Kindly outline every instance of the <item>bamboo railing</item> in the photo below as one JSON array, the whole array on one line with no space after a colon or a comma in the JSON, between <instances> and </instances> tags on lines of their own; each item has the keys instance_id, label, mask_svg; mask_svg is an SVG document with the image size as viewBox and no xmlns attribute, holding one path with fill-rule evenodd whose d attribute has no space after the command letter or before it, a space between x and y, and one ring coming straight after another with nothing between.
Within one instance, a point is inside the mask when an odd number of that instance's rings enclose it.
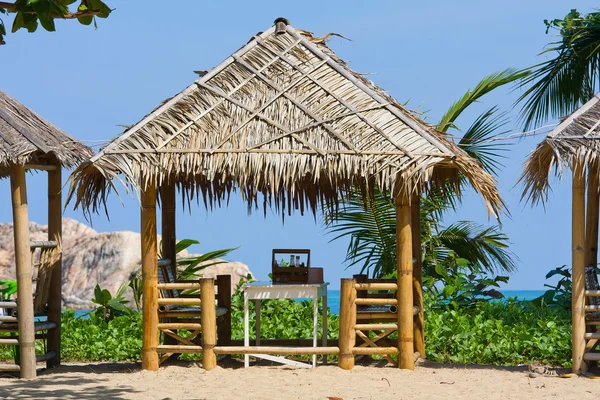
<instances>
[{"instance_id":1,"label":"bamboo railing","mask_svg":"<svg viewBox=\"0 0 600 400\"><path fill-rule=\"evenodd\" d=\"M158 322L155 329L147 328L150 334L157 337L160 331L165 337L164 343L156 346L159 364L165 361L175 354L186 353L202 353L204 369L209 370L216 367L216 356L215 349L216 345L228 345L231 340L231 275L219 275L215 280L208 278L182 281L174 279L174 273L167 273L171 267L171 261L167 259L162 259L157 261L157 265L162 271L162 276L165 281L156 283L156 290L160 295L152 312L157 316ZM185 290L198 290L196 294L181 294ZM190 331L188 335L184 337L180 330Z\"/></svg>"},{"instance_id":2,"label":"bamboo railing","mask_svg":"<svg viewBox=\"0 0 600 400\"><path fill-rule=\"evenodd\" d=\"M40 322L34 322L34 316L48 316L48 305L52 288L53 270L56 265L56 261L60 256L60 249L57 241L31 241L30 246L30 254L32 277L35 289L32 293L31 303L33 312L29 315L19 312L23 309L22 304L27 299L21 294L16 301L0 301L0 309L9 310L5 315L0 316L0 333L11 333L11 337L0 337L0 345L24 346L31 347L35 352L35 340L41 339L51 341L51 332L57 328L57 323L51 320ZM50 342L47 352L41 355L33 355L26 368L33 368L35 373L35 363L43 361L49 362L55 360L59 354ZM11 372L23 372L20 364L0 364L0 371ZM22 330L24 320L28 320L33 326L32 332L26 332Z\"/></svg>"},{"instance_id":3,"label":"bamboo railing","mask_svg":"<svg viewBox=\"0 0 600 400\"><path fill-rule=\"evenodd\" d=\"M397 294L398 284L390 280L369 280L363 275L358 275L351 279L342 279L340 294L340 316L339 351L338 364L340 368L348 370L354 368L354 355L382 355L389 361L397 365L398 364L390 355L399 355L401 350L398 345L389 347L387 337L391 334L398 331L398 299ZM413 316L419 316L420 310L416 305L413 309ZM396 291L396 293L369 293L369 291ZM370 338L368 333L370 331L376 332L375 337ZM379 306L380 311L374 311L373 307L368 306ZM357 346L357 337L360 342Z\"/></svg>"}]
</instances>

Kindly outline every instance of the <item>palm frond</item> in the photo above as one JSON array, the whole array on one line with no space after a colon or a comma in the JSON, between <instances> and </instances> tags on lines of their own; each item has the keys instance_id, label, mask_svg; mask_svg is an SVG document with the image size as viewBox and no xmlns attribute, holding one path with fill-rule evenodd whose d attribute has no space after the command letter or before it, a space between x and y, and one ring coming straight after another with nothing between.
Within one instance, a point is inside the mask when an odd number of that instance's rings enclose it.
<instances>
[{"instance_id":1,"label":"palm frond","mask_svg":"<svg viewBox=\"0 0 600 400\"><path fill-rule=\"evenodd\" d=\"M446 133L450 128L455 127L454 123L459 116L472 104L488 93L502 86L516 81L523 78L530 73L527 71L510 68L502 71L496 72L485 77L472 89L467 90L464 95L453 104L445 113L435 128Z\"/></svg>"},{"instance_id":2,"label":"palm frond","mask_svg":"<svg viewBox=\"0 0 600 400\"><path fill-rule=\"evenodd\" d=\"M526 130L539 125L550 118L560 118L571 113L582 104L591 99L598 88L598 79L600 71L600 12L592 13L582 17L577 11L573 10L562 20L557 20L547 25L556 27L560 29L561 40L553 43L540 54L556 53L555 57L524 70L528 75L519 83L518 88L527 88L515 104L524 103L521 113L521 119L524 123Z\"/></svg>"},{"instance_id":3,"label":"palm frond","mask_svg":"<svg viewBox=\"0 0 600 400\"><path fill-rule=\"evenodd\" d=\"M439 232L435 239L441 247L452 250L459 257L468 260L483 271L492 272L503 271L510 272L516 270L516 265L514 260L516 256L508 249L509 243L508 237L500 231L498 226L486 227L471 221L459 221L447 227Z\"/></svg>"},{"instance_id":4,"label":"palm frond","mask_svg":"<svg viewBox=\"0 0 600 400\"><path fill-rule=\"evenodd\" d=\"M511 146L510 142L494 140L509 132L506 130L499 130L508 123L507 112L498 113L498 107L494 106L481 114L477 118L465 133L459 142L459 146L471 156L479 161L483 166L485 170L493 175L497 175L499 169L502 165L497 158L505 158L501 153L508 150L507 146Z\"/></svg>"}]
</instances>

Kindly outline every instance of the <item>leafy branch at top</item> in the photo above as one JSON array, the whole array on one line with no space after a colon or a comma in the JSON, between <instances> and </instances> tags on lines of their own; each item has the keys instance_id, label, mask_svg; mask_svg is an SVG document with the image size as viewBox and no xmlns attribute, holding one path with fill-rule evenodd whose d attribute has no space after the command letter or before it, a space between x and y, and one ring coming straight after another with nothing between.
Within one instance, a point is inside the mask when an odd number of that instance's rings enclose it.
<instances>
[{"instance_id":1,"label":"leafy branch at top","mask_svg":"<svg viewBox=\"0 0 600 400\"><path fill-rule=\"evenodd\" d=\"M95 18L107 18L113 10L101 0L81 0L75 11L71 11L69 7L78 0L17 0L13 2L0 2L0 13L7 14L15 14L12 26L11 32L15 32L20 29L26 29L30 32L35 32L40 24L46 31L56 31L54 19L76 19L82 24L89 25L93 22L96 27ZM6 34L6 28L2 19L0 19L0 44L5 44L4 37Z\"/></svg>"}]
</instances>

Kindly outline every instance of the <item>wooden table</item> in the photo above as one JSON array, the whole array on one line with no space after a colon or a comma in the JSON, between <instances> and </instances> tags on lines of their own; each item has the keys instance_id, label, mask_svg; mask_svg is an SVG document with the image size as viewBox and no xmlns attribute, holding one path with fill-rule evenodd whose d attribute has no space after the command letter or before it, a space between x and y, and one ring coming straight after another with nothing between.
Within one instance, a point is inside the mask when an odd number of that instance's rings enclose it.
<instances>
[{"instance_id":1,"label":"wooden table","mask_svg":"<svg viewBox=\"0 0 600 400\"><path fill-rule=\"evenodd\" d=\"M313 310L313 347L317 348L318 312L318 299L322 297L322 345L327 347L327 290L328 282L317 284L274 284L271 282L261 282L257 281L246 284L242 288L244 295L244 346L249 346L249 300L255 300L256 316L256 346L260 346L260 305L262 299L293 299L300 298L313 299L314 303ZM254 357L266 359L284 364L310 368L311 365L279 357L257 354L250 354ZM244 356L245 367L249 366L249 353ZM312 364L312 368L316 367L316 355L313 355Z\"/></svg>"}]
</instances>

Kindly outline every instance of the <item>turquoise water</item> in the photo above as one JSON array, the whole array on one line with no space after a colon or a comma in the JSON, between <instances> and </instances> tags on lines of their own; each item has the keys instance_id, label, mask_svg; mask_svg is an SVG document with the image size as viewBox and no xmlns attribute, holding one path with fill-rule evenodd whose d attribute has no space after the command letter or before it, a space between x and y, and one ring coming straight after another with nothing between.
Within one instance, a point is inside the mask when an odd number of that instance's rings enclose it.
<instances>
[{"instance_id":1,"label":"turquoise water","mask_svg":"<svg viewBox=\"0 0 600 400\"><path fill-rule=\"evenodd\" d=\"M543 290L500 290L506 298L515 297L519 300L531 300L541 296L546 292ZM339 314L340 306L340 290L328 290L328 305L331 314Z\"/></svg>"}]
</instances>

